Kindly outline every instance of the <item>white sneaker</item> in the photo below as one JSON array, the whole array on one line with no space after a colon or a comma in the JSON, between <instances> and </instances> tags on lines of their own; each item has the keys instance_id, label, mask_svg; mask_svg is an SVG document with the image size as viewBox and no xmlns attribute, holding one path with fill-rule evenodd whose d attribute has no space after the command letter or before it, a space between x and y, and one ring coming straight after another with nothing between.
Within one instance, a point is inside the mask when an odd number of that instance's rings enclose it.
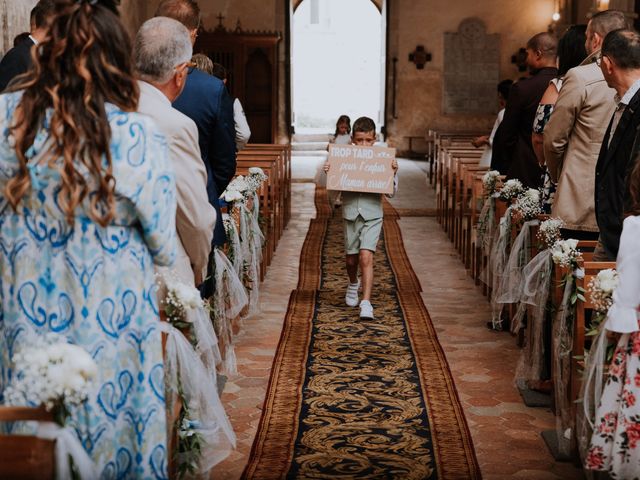
<instances>
[{"instance_id":1,"label":"white sneaker","mask_svg":"<svg viewBox=\"0 0 640 480\"><path fill-rule=\"evenodd\" d=\"M358 282L354 284L349 283L346 291L345 300L347 306L353 307L358 306L359 302L358 290L360 285L359 279Z\"/></svg>"},{"instance_id":2,"label":"white sneaker","mask_svg":"<svg viewBox=\"0 0 640 480\"><path fill-rule=\"evenodd\" d=\"M360 318L373 319L374 319L373 308L370 302L366 300L364 300L360 302Z\"/></svg>"}]
</instances>

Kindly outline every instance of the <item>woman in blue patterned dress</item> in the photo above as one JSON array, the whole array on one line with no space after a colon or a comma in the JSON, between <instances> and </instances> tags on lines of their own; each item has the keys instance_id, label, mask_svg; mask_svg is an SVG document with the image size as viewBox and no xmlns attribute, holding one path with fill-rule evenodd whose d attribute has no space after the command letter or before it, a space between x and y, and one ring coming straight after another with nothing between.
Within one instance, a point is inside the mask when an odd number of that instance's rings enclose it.
<instances>
[{"instance_id":1,"label":"woman in blue patterned dress","mask_svg":"<svg viewBox=\"0 0 640 480\"><path fill-rule=\"evenodd\" d=\"M153 271L154 265L171 265L175 255L175 186L164 139L149 118L135 113L139 94L131 70L129 37L116 15L114 2L56 0L56 16L52 21L48 38L39 45L34 70L0 98L0 404L4 389L12 380L12 356L34 334L54 333L88 350L98 365L98 378L86 406L73 411L69 421L103 478L167 478L167 448L162 349Z\"/></svg>"}]
</instances>

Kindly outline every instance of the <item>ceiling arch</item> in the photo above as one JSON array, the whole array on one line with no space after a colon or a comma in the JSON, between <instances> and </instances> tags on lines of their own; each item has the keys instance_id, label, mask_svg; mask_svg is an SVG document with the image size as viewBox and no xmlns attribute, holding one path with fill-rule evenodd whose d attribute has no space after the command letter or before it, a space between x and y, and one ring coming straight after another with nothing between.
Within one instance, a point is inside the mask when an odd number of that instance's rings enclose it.
<instances>
[{"instance_id":1,"label":"ceiling arch","mask_svg":"<svg viewBox=\"0 0 640 480\"><path fill-rule=\"evenodd\" d=\"M381 13L382 10L383 0L371 0L371 1ZM294 13L298 7L304 0L291 0L292 2L293 8Z\"/></svg>"}]
</instances>

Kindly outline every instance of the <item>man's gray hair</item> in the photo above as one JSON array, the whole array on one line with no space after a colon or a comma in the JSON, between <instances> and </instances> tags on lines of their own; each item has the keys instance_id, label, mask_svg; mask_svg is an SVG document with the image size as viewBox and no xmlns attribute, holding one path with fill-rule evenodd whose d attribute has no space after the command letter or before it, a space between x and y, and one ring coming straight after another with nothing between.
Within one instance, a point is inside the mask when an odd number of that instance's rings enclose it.
<instances>
[{"instance_id":1,"label":"man's gray hair","mask_svg":"<svg viewBox=\"0 0 640 480\"><path fill-rule=\"evenodd\" d=\"M133 52L134 60L134 67L139 78L146 81L163 84L170 80L174 74L177 65L190 61L192 54L192 47L190 34L186 27L178 21L165 17L155 17L144 22L136 35Z\"/></svg>"}]
</instances>

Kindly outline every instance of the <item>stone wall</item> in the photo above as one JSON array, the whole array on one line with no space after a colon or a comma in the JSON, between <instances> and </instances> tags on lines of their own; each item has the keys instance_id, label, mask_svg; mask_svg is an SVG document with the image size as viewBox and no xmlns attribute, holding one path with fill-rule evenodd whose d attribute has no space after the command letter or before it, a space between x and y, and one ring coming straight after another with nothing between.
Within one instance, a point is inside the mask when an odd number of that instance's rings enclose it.
<instances>
[{"instance_id":1,"label":"stone wall","mask_svg":"<svg viewBox=\"0 0 640 480\"><path fill-rule=\"evenodd\" d=\"M407 136L423 136L429 128L471 130L488 130L492 125L495 111L484 114L445 114L443 108L444 40L446 32L455 32L464 19L475 17L485 23L487 33L500 35L499 60L499 78L517 78L521 75L511 61L511 57L533 34L548 29L554 7L554 0L419 0L389 0L388 63L392 66L392 58L397 58L396 106L397 118L392 117L392 83L389 75L387 89L387 132L391 142L401 150L407 150ZM281 32L284 36L280 46L279 74L281 103L278 130L280 140L286 140L288 130L286 81L288 76L286 68L286 22L287 0L200 0L204 28L213 29L218 23L217 14L224 16L223 24L229 29L234 29L239 18L243 30L264 30ZM0 0L0 19L6 18L0 41L0 50L6 50L9 38L28 27L28 9L36 0ZM160 0L122 0L121 11L123 22L133 34L143 21L153 15ZM575 17L570 21L585 22L585 16L599 5L598 0L571 0ZM420 71L409 60L409 54L422 44L432 56L432 60ZM609 7L631 9L632 0L609 0ZM22 14L20 19L14 16L19 9ZM566 5L568 0L563 0L561 4Z\"/></svg>"},{"instance_id":2,"label":"stone wall","mask_svg":"<svg viewBox=\"0 0 640 480\"><path fill-rule=\"evenodd\" d=\"M497 103L493 111L486 114L443 114L443 97L444 45L445 32L455 32L464 19L475 17L485 23L488 34L499 34L499 79L516 79L523 74L511 62L511 57L533 34L546 30L551 20L554 4L553 0L541 0L534 2L523 0L494 0L490 1L464 0L451 1L427 0L416 2L409 0L390 2L390 14L389 59L397 57L397 118L391 118L392 81L388 82L388 98L387 111L389 115L387 130L390 141L401 150L406 150L408 146L407 136L423 136L429 128L449 130L489 130L494 121ZM422 71L409 61L409 55L419 44L432 54L432 59Z\"/></svg>"}]
</instances>

